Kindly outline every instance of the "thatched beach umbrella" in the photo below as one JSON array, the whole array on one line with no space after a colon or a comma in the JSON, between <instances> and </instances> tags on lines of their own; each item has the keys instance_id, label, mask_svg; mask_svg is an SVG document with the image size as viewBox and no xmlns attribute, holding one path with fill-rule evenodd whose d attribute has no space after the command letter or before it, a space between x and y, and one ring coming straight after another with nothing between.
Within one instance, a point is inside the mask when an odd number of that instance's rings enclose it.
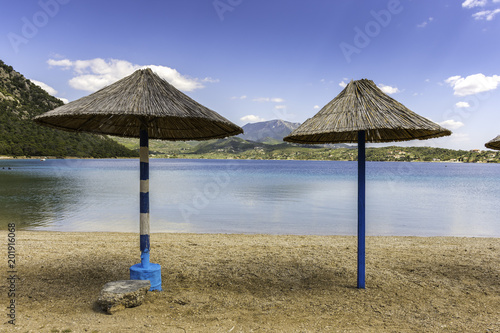
<instances>
[{"instance_id":1,"label":"thatched beach umbrella","mask_svg":"<svg viewBox=\"0 0 500 333\"><path fill-rule=\"evenodd\" d=\"M149 204L149 156L148 139L179 140L204 140L227 137L243 133L242 129L223 117L193 100L154 73L150 68L138 71L96 92L36 117L35 121L43 125L69 131L86 132L140 138L140 239L141 263L130 267L130 279L151 280L151 290L161 290L161 266L149 262L150 241Z\"/></svg>"},{"instance_id":2,"label":"thatched beach umbrella","mask_svg":"<svg viewBox=\"0 0 500 333\"><path fill-rule=\"evenodd\" d=\"M358 288L365 288L365 142L385 142L402 141L418 139L422 140L432 138L450 135L450 131L413 112L400 103L384 94L371 80L364 79L355 81L351 81L340 94L322 108L316 115L306 121L283 140L285 141L308 144L345 143L358 142L358 277L357 284Z\"/></svg>"},{"instance_id":3,"label":"thatched beach umbrella","mask_svg":"<svg viewBox=\"0 0 500 333\"><path fill-rule=\"evenodd\" d=\"M485 144L485 147L490 148L488 149L500 150L500 135L489 141Z\"/></svg>"}]
</instances>

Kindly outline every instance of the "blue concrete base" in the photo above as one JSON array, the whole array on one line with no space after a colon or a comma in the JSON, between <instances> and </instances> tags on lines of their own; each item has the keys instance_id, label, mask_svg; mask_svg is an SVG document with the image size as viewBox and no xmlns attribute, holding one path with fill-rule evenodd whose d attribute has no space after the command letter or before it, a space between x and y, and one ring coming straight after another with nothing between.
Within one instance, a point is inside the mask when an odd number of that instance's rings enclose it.
<instances>
[{"instance_id":1,"label":"blue concrete base","mask_svg":"<svg viewBox=\"0 0 500 333\"><path fill-rule=\"evenodd\" d=\"M161 281L161 268L160 264L148 263L146 268L142 263L134 265L130 267L130 280L149 280L151 284L150 291L157 290L162 292Z\"/></svg>"}]
</instances>

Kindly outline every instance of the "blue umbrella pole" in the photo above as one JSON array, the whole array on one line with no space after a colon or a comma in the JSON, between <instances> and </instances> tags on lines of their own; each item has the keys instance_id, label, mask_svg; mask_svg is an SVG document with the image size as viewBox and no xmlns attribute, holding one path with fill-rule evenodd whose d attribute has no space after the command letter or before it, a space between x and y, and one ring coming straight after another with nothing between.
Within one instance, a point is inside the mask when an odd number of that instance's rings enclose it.
<instances>
[{"instance_id":1,"label":"blue umbrella pole","mask_svg":"<svg viewBox=\"0 0 500 333\"><path fill-rule=\"evenodd\" d=\"M130 280L149 280L151 284L150 290L162 290L161 285L161 266L158 264L150 263L150 231L149 208L149 158L148 135L147 128L143 127L140 131L140 241L141 263L130 267Z\"/></svg>"},{"instance_id":2,"label":"blue umbrella pole","mask_svg":"<svg viewBox=\"0 0 500 333\"><path fill-rule=\"evenodd\" d=\"M358 134L358 263L357 288L364 289L365 287L365 131L359 131Z\"/></svg>"}]
</instances>

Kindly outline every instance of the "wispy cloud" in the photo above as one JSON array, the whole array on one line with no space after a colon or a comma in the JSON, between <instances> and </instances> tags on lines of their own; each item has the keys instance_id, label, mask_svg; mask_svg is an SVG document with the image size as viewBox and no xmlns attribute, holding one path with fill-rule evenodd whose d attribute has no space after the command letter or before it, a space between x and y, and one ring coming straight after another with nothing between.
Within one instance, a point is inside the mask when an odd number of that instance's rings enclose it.
<instances>
[{"instance_id":1,"label":"wispy cloud","mask_svg":"<svg viewBox=\"0 0 500 333\"><path fill-rule=\"evenodd\" d=\"M416 26L419 28L424 28L435 19L433 17L429 17L428 19L421 23Z\"/></svg>"},{"instance_id":2,"label":"wispy cloud","mask_svg":"<svg viewBox=\"0 0 500 333\"><path fill-rule=\"evenodd\" d=\"M284 102L284 99L280 98L274 98L264 97L260 97L258 98L254 98L253 101L258 102L269 102L280 103Z\"/></svg>"},{"instance_id":3,"label":"wispy cloud","mask_svg":"<svg viewBox=\"0 0 500 333\"><path fill-rule=\"evenodd\" d=\"M461 96L465 96L487 91L496 89L500 83L500 76L494 75L488 77L481 73L471 75L464 78L458 75L450 77L444 81L452 87L454 91L454 95Z\"/></svg>"},{"instance_id":4,"label":"wispy cloud","mask_svg":"<svg viewBox=\"0 0 500 333\"><path fill-rule=\"evenodd\" d=\"M234 100L243 100L247 98L247 96L246 95L243 95L239 96L233 96L229 99Z\"/></svg>"},{"instance_id":5,"label":"wispy cloud","mask_svg":"<svg viewBox=\"0 0 500 333\"><path fill-rule=\"evenodd\" d=\"M218 83L221 81L218 79L214 79L210 77L207 77L201 80L202 82L213 83Z\"/></svg>"},{"instance_id":6,"label":"wispy cloud","mask_svg":"<svg viewBox=\"0 0 500 333\"><path fill-rule=\"evenodd\" d=\"M481 20L492 21L496 15L500 13L500 8L494 4L500 3L500 0L492 0L491 3L487 0L467 0L462 3L462 8L470 9L479 7L483 8L490 7L488 8L472 14L472 17L477 20ZM491 8L496 7L498 8Z\"/></svg>"},{"instance_id":7,"label":"wispy cloud","mask_svg":"<svg viewBox=\"0 0 500 333\"><path fill-rule=\"evenodd\" d=\"M499 13L500 13L500 8L498 8L494 10L487 10L478 12L472 15L476 20L485 20L489 21L493 20L495 16Z\"/></svg>"},{"instance_id":8,"label":"wispy cloud","mask_svg":"<svg viewBox=\"0 0 500 333\"><path fill-rule=\"evenodd\" d=\"M180 74L177 70L166 66L156 65L141 65L133 64L125 60L96 58L87 60L74 60L64 59L58 60L54 59L50 59L46 62L53 67L58 67L64 70L72 69L76 75L69 81L70 86L76 89L93 92L113 83L122 78L131 74L138 69L151 68L154 72L177 88L183 91L190 91L203 88L205 82L213 83L219 80L207 77L203 79L193 78Z\"/></svg>"},{"instance_id":9,"label":"wispy cloud","mask_svg":"<svg viewBox=\"0 0 500 333\"><path fill-rule=\"evenodd\" d=\"M464 8L468 8L483 7L487 4L488 0L467 0L462 3L462 7Z\"/></svg>"}]
</instances>

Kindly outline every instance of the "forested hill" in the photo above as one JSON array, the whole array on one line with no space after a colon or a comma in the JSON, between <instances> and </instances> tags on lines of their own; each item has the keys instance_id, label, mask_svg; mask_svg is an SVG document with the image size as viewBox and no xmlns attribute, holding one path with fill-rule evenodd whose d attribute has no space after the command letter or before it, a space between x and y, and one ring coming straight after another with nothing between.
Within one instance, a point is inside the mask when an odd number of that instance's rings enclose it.
<instances>
[{"instance_id":1,"label":"forested hill","mask_svg":"<svg viewBox=\"0 0 500 333\"><path fill-rule=\"evenodd\" d=\"M138 156L137 152L124 147L108 137L81 133L72 133L53 129L38 125L32 121L35 116L63 105L62 101L50 95L44 90L30 81L0 60L0 155L15 156L44 156L67 157L92 157L96 158L117 157L129 157Z\"/></svg>"}]
</instances>

